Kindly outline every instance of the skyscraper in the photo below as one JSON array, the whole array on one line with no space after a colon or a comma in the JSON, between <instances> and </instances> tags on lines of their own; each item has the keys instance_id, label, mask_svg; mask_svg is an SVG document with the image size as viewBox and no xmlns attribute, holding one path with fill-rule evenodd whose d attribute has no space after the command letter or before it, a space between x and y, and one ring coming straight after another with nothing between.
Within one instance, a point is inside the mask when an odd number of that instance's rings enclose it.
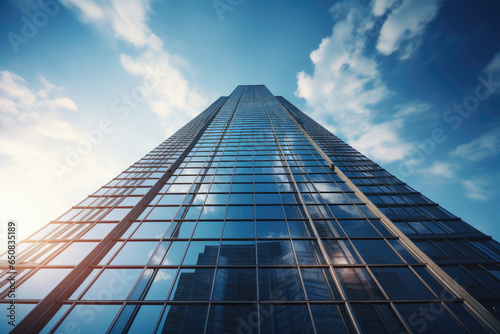
<instances>
[{"instance_id":1,"label":"skyscraper","mask_svg":"<svg viewBox=\"0 0 500 334\"><path fill-rule=\"evenodd\" d=\"M499 332L500 248L497 243L422 195L346 144L281 97L276 97L264 86L237 86L229 97L222 97L171 137L104 186L20 244L16 267L16 289L17 325L13 332L76 333L81 332L238 333L492 333ZM5 309L10 305L8 275L4 265L1 300ZM3 322L1 329L13 329Z\"/></svg>"}]
</instances>

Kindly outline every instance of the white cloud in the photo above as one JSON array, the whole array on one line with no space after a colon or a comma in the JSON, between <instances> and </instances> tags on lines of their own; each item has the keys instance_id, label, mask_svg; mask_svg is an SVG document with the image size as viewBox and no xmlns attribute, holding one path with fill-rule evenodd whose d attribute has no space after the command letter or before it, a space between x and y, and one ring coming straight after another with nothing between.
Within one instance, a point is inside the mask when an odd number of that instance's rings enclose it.
<instances>
[{"instance_id":1,"label":"white cloud","mask_svg":"<svg viewBox=\"0 0 500 334\"><path fill-rule=\"evenodd\" d=\"M464 186L465 190L465 194L467 198L474 200L481 201L485 201L490 198L491 192L487 188L490 182L485 178L475 177L470 180L466 180L462 181L462 185Z\"/></svg>"},{"instance_id":2,"label":"white cloud","mask_svg":"<svg viewBox=\"0 0 500 334\"><path fill-rule=\"evenodd\" d=\"M314 65L314 73L310 75L304 72L298 73L298 87L295 95L306 99L306 105L315 118L334 128L338 134L345 136L348 142L363 153L383 162L389 162L401 159L410 152L412 145L400 139L399 131L402 127L402 121L393 119L383 123L376 123L374 119L376 115L375 106L386 99L392 94L383 81L376 60L365 55L365 49L368 42L364 29L370 26L371 15L368 10L360 6L349 6L345 2L335 6L332 10L340 19L333 27L331 36L324 38L318 48L311 53L310 57Z\"/></svg>"},{"instance_id":3,"label":"white cloud","mask_svg":"<svg viewBox=\"0 0 500 334\"><path fill-rule=\"evenodd\" d=\"M455 175L456 165L452 163L446 162L442 162L436 161L435 163L428 168L419 170L420 173L430 176L433 176L439 178L453 178Z\"/></svg>"},{"instance_id":4,"label":"white cloud","mask_svg":"<svg viewBox=\"0 0 500 334\"><path fill-rule=\"evenodd\" d=\"M384 110L378 108L380 104L394 95L385 84L376 59L377 54L368 56L373 28L382 21L382 27L377 44L382 54L390 54L399 49L403 49L404 57L408 57L416 46L426 26L437 14L440 1L404 1L400 3L396 0L373 0L373 7L362 6L356 2L340 1L332 7L331 11L336 21L331 35L323 39L317 49L310 53L310 57L315 69L312 75L302 71L297 76L298 87L295 94L305 99L307 108L316 119L346 138L349 143L363 153L382 162L390 162L404 159L415 146L401 138L405 118L418 115L431 109L431 105L416 101ZM377 122L381 112L387 113L393 111L394 115L389 121ZM401 28L399 32L395 30Z\"/></svg>"},{"instance_id":5,"label":"white cloud","mask_svg":"<svg viewBox=\"0 0 500 334\"><path fill-rule=\"evenodd\" d=\"M60 182L52 167L54 162L64 163L68 145L73 147L83 140L81 115L72 99L64 94L64 89L56 86L41 78L39 88L33 89L24 78L12 72L2 71L0 77L0 155L2 162L0 166L0 220L15 219L20 223L20 237L24 238L77 202L89 191L89 184L97 186L109 179L109 174L118 172L113 153L103 152L108 159L103 159L102 155L95 154L85 158L78 170L65 175L64 181L71 182L71 187L68 192L68 185Z\"/></svg>"},{"instance_id":6,"label":"white cloud","mask_svg":"<svg viewBox=\"0 0 500 334\"><path fill-rule=\"evenodd\" d=\"M468 143L460 145L453 151L450 154L451 156L464 158L470 161L479 161L485 158L495 156L500 153L500 128L497 128Z\"/></svg>"},{"instance_id":7,"label":"white cloud","mask_svg":"<svg viewBox=\"0 0 500 334\"><path fill-rule=\"evenodd\" d=\"M382 26L377 44L378 51L385 55L389 55L399 50L399 58L404 59L409 58L420 44L422 35L425 31L426 26L435 19L440 8L441 0L406 0L389 14L387 19ZM375 16L377 11L379 14L384 6L377 6L380 2L385 3L388 1L376 1L373 10Z\"/></svg>"},{"instance_id":8,"label":"white cloud","mask_svg":"<svg viewBox=\"0 0 500 334\"><path fill-rule=\"evenodd\" d=\"M141 89L145 100L160 119L166 131L166 136L170 135L207 106L208 99L200 93L198 89L186 78L182 71L184 64L183 60L164 49L163 41L152 32L148 24L148 14L151 9L150 0L110 0L98 2L90 1L67 0L62 3L69 8L77 10L84 21L95 24L106 33L110 33L116 38L132 45L140 50L140 54L136 56L121 54L120 61L126 71L141 78L142 82Z\"/></svg>"},{"instance_id":9,"label":"white cloud","mask_svg":"<svg viewBox=\"0 0 500 334\"><path fill-rule=\"evenodd\" d=\"M403 159L412 148L412 145L407 143L402 142L398 136L397 132L401 127L403 123L399 120L395 120L371 126L371 128L356 139L350 141L350 144L362 152L368 152L375 160L384 162L389 161L399 160Z\"/></svg>"},{"instance_id":10,"label":"white cloud","mask_svg":"<svg viewBox=\"0 0 500 334\"><path fill-rule=\"evenodd\" d=\"M397 0L375 0L373 3L373 14L376 16L380 16L386 13L387 10L396 3Z\"/></svg>"},{"instance_id":11,"label":"white cloud","mask_svg":"<svg viewBox=\"0 0 500 334\"><path fill-rule=\"evenodd\" d=\"M137 47L142 47L148 44L150 37L152 33L147 24L147 15L150 8L150 0L116 0L100 1L96 2L91 0L65 0L61 3L69 9L77 9L82 19L86 22L91 22L99 25L101 29L105 29L113 34L115 38L120 39Z\"/></svg>"},{"instance_id":12,"label":"white cloud","mask_svg":"<svg viewBox=\"0 0 500 334\"><path fill-rule=\"evenodd\" d=\"M402 105L398 105L394 107L397 111L395 115L395 117L403 117L416 116L421 115L432 109L434 107L430 104L425 102L413 101L413 102Z\"/></svg>"}]
</instances>

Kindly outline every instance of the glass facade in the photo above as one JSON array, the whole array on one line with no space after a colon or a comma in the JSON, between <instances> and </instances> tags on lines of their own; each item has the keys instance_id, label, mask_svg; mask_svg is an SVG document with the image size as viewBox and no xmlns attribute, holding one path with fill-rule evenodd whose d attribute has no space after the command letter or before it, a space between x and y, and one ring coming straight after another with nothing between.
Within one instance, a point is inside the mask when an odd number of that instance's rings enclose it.
<instances>
[{"instance_id":1,"label":"glass facade","mask_svg":"<svg viewBox=\"0 0 500 334\"><path fill-rule=\"evenodd\" d=\"M13 332L30 332L200 333L498 333L500 287L499 244L434 203L350 147L281 97L276 97L264 86L237 86L229 97L222 97L170 138L103 187L19 245L17 304L19 324ZM0 299L7 304L7 270L3 271Z\"/></svg>"}]
</instances>

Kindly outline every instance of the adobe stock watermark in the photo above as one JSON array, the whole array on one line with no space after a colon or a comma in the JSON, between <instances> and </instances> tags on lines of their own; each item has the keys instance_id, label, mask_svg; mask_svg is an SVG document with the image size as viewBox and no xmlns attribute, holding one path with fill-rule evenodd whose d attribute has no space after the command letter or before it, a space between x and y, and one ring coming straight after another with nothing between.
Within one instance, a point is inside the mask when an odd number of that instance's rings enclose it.
<instances>
[{"instance_id":1,"label":"adobe stock watermark","mask_svg":"<svg viewBox=\"0 0 500 334\"><path fill-rule=\"evenodd\" d=\"M225 18L224 16L226 12L231 12L244 1L242 0L214 0L212 3L220 21L223 22Z\"/></svg>"},{"instance_id":2,"label":"adobe stock watermark","mask_svg":"<svg viewBox=\"0 0 500 334\"><path fill-rule=\"evenodd\" d=\"M20 46L28 44L31 40L37 36L40 30L48 24L49 20L57 15L60 9L60 4L55 0L42 0L37 2L31 1L40 9L32 14L30 18L26 15L21 18L22 24L21 28L15 32L11 31L7 33L7 37L13 49L16 54L20 52Z\"/></svg>"},{"instance_id":3,"label":"adobe stock watermark","mask_svg":"<svg viewBox=\"0 0 500 334\"><path fill-rule=\"evenodd\" d=\"M491 97L497 91L500 86L500 81L493 80L493 72L486 76L481 75L476 78L479 82L472 94L465 95L461 103L456 103L445 111L442 116L443 121L449 125L452 130L456 130L460 128L468 118L474 115L478 112L481 103ZM437 127L432 130L430 136L421 141L415 141L414 143L417 150L412 153L405 161L400 162L398 169L399 174L404 177L412 175L423 162L435 152L438 146L446 141L448 137L447 131L443 128Z\"/></svg>"},{"instance_id":4,"label":"adobe stock watermark","mask_svg":"<svg viewBox=\"0 0 500 334\"><path fill-rule=\"evenodd\" d=\"M4 230L1 233L1 239L6 241L8 270L7 275L5 279L8 283L8 287L6 299L10 302L5 306L6 310L6 320L9 325L13 327L16 327L17 315L16 305L17 275L16 264L18 236L17 236L18 228L17 230L18 225L15 220L9 219Z\"/></svg>"},{"instance_id":5,"label":"adobe stock watermark","mask_svg":"<svg viewBox=\"0 0 500 334\"><path fill-rule=\"evenodd\" d=\"M97 147L101 146L107 136L116 130L116 124L128 118L131 111L146 102L146 97L157 89L160 84L163 77L168 72L164 69L169 67L164 61L158 61L153 69L151 66L147 66L148 75L144 76L142 83L133 87L129 93L124 93L113 100L109 108L113 117L103 117L93 129L81 131L84 138L73 145L67 145L65 149L66 153L63 162L57 161L52 162L51 167L59 182L62 183L65 175L72 172L82 164L85 158L91 155Z\"/></svg>"}]
</instances>

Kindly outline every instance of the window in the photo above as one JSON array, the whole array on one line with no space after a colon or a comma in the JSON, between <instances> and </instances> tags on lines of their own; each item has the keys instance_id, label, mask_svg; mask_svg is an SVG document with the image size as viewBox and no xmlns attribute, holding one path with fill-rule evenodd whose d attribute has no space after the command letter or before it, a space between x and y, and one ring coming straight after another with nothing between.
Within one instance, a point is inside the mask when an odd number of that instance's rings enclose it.
<instances>
[{"instance_id":1,"label":"window","mask_svg":"<svg viewBox=\"0 0 500 334\"><path fill-rule=\"evenodd\" d=\"M375 267L371 269L376 278L389 297L392 299L409 300L414 299L436 299L430 291L414 273L408 268L403 267L391 268L381 268Z\"/></svg>"},{"instance_id":2,"label":"window","mask_svg":"<svg viewBox=\"0 0 500 334\"><path fill-rule=\"evenodd\" d=\"M49 269L41 269L37 271L34 275L27 279L24 283L17 287L16 294L16 298L21 299L42 299L58 284L68 275L71 269L61 269L51 268Z\"/></svg>"},{"instance_id":3,"label":"window","mask_svg":"<svg viewBox=\"0 0 500 334\"><path fill-rule=\"evenodd\" d=\"M318 244L316 240L294 240L293 243L297 259L299 265L316 265L327 264L319 248Z\"/></svg>"},{"instance_id":4,"label":"window","mask_svg":"<svg viewBox=\"0 0 500 334\"><path fill-rule=\"evenodd\" d=\"M311 310L312 314L317 333L320 334L341 333L343 334L354 333L355 331L353 327L344 305L337 305L329 304L317 305L311 304Z\"/></svg>"},{"instance_id":5,"label":"window","mask_svg":"<svg viewBox=\"0 0 500 334\"><path fill-rule=\"evenodd\" d=\"M308 299L311 300L325 300L340 299L336 289L332 278L328 270L329 269L309 268L302 268L301 270L302 276Z\"/></svg>"},{"instance_id":6,"label":"window","mask_svg":"<svg viewBox=\"0 0 500 334\"><path fill-rule=\"evenodd\" d=\"M257 238L288 238L288 230L285 221L257 221Z\"/></svg>"},{"instance_id":7,"label":"window","mask_svg":"<svg viewBox=\"0 0 500 334\"><path fill-rule=\"evenodd\" d=\"M158 242L127 242L110 263L112 265L145 265L148 261L153 252L158 244Z\"/></svg>"},{"instance_id":8,"label":"window","mask_svg":"<svg viewBox=\"0 0 500 334\"><path fill-rule=\"evenodd\" d=\"M261 305L261 308L266 308L268 313L264 313L271 315L268 317L263 317L260 327L261 333L281 333L285 334L290 333L314 333L312 324L307 307L307 305ZM268 310L272 308L274 312Z\"/></svg>"},{"instance_id":9,"label":"window","mask_svg":"<svg viewBox=\"0 0 500 334\"><path fill-rule=\"evenodd\" d=\"M139 311L134 318L131 326L127 332L129 334L138 333L136 334L148 333L152 333L156 326L157 321L160 315L163 305L143 305L139 307ZM131 306L132 307L137 307L139 306Z\"/></svg>"},{"instance_id":10,"label":"window","mask_svg":"<svg viewBox=\"0 0 500 334\"><path fill-rule=\"evenodd\" d=\"M257 293L256 270L252 268L234 269L219 268L217 271L214 285L213 300L230 300L249 301L253 301L257 299Z\"/></svg>"},{"instance_id":11,"label":"window","mask_svg":"<svg viewBox=\"0 0 500 334\"><path fill-rule=\"evenodd\" d=\"M105 224L97 224L81 237L81 239L102 239L118 224L111 223L107 223Z\"/></svg>"},{"instance_id":12,"label":"window","mask_svg":"<svg viewBox=\"0 0 500 334\"><path fill-rule=\"evenodd\" d=\"M256 321L258 313L258 310L256 306L251 304L229 304L219 305L213 304L210 309L210 310L207 328L207 333L217 333L221 334L226 333L230 333L245 332L244 327L250 334L252 329L257 330L257 328L251 328L254 323L251 321ZM254 325L258 326L257 321Z\"/></svg>"},{"instance_id":13,"label":"window","mask_svg":"<svg viewBox=\"0 0 500 334\"><path fill-rule=\"evenodd\" d=\"M145 300L165 300L167 296L175 276L177 269L160 269L155 272L155 275L150 287L145 297Z\"/></svg>"},{"instance_id":14,"label":"window","mask_svg":"<svg viewBox=\"0 0 500 334\"><path fill-rule=\"evenodd\" d=\"M193 235L193 238L214 238L219 239L221 236L223 226L223 222L222 220L220 221L200 221L197 225L195 231ZM222 208L225 213L225 207L222 207ZM206 206L205 209L207 208Z\"/></svg>"},{"instance_id":15,"label":"window","mask_svg":"<svg viewBox=\"0 0 500 334\"><path fill-rule=\"evenodd\" d=\"M201 301L209 299L211 291L214 272L214 269L199 268L195 269L180 269L177 279L172 292L170 296L170 300L188 300Z\"/></svg>"},{"instance_id":16,"label":"window","mask_svg":"<svg viewBox=\"0 0 500 334\"><path fill-rule=\"evenodd\" d=\"M259 265L291 265L295 264L295 260L290 241L258 241L258 261Z\"/></svg>"},{"instance_id":17,"label":"window","mask_svg":"<svg viewBox=\"0 0 500 334\"><path fill-rule=\"evenodd\" d=\"M354 250L349 241L343 240L336 240L326 239L322 241L324 246L329 257L330 264L356 264L361 263L359 258L356 254Z\"/></svg>"},{"instance_id":18,"label":"window","mask_svg":"<svg viewBox=\"0 0 500 334\"><path fill-rule=\"evenodd\" d=\"M97 244L96 242L74 242L65 249L53 259L48 263L51 265L76 265L92 251Z\"/></svg>"},{"instance_id":19,"label":"window","mask_svg":"<svg viewBox=\"0 0 500 334\"><path fill-rule=\"evenodd\" d=\"M276 300L274 301L283 300L304 300L305 298L298 270L294 268L272 268L270 269L259 269L259 296L260 300Z\"/></svg>"},{"instance_id":20,"label":"window","mask_svg":"<svg viewBox=\"0 0 500 334\"><path fill-rule=\"evenodd\" d=\"M133 286L137 280L142 270L140 269L105 269L81 299L88 300L124 300L128 295Z\"/></svg>"},{"instance_id":21,"label":"window","mask_svg":"<svg viewBox=\"0 0 500 334\"><path fill-rule=\"evenodd\" d=\"M413 331L417 332L421 332L425 331L437 333L467 333L451 316L441 303L419 303L417 304L396 304L396 308L400 312L402 317ZM427 321L429 315L436 319L433 321Z\"/></svg>"},{"instance_id":22,"label":"window","mask_svg":"<svg viewBox=\"0 0 500 334\"><path fill-rule=\"evenodd\" d=\"M394 264L403 263L403 262L384 240L352 240L353 245L363 258L367 264Z\"/></svg>"},{"instance_id":23,"label":"window","mask_svg":"<svg viewBox=\"0 0 500 334\"><path fill-rule=\"evenodd\" d=\"M352 308L354 312L362 331L368 333L389 333L398 334L407 332L391 308L385 304L353 304Z\"/></svg>"},{"instance_id":24,"label":"window","mask_svg":"<svg viewBox=\"0 0 500 334\"><path fill-rule=\"evenodd\" d=\"M255 225L254 221L226 221L224 229L223 238L251 238L251 239L255 238Z\"/></svg>"},{"instance_id":25,"label":"window","mask_svg":"<svg viewBox=\"0 0 500 334\"><path fill-rule=\"evenodd\" d=\"M156 239L161 238L169 226L171 224L164 222L143 222L139 227L132 236L133 239Z\"/></svg>"},{"instance_id":26,"label":"window","mask_svg":"<svg viewBox=\"0 0 500 334\"><path fill-rule=\"evenodd\" d=\"M105 333L121 307L121 305L87 305L76 305L71 311L58 328L65 330L65 328L79 328L82 332L93 333ZM82 314L88 315L83 317Z\"/></svg>"},{"instance_id":27,"label":"window","mask_svg":"<svg viewBox=\"0 0 500 334\"><path fill-rule=\"evenodd\" d=\"M119 221L123 219L131 210L132 209L126 209L116 208L114 209L113 209L105 215L106 216L100 220L104 221Z\"/></svg>"},{"instance_id":28,"label":"window","mask_svg":"<svg viewBox=\"0 0 500 334\"><path fill-rule=\"evenodd\" d=\"M348 299L357 300L370 300L385 299L382 293L369 274L365 268L336 268L335 270L337 271L341 279L341 285L343 286Z\"/></svg>"},{"instance_id":29,"label":"window","mask_svg":"<svg viewBox=\"0 0 500 334\"><path fill-rule=\"evenodd\" d=\"M202 333L205 327L205 322L208 306L196 304L194 305L167 305L157 332L166 333ZM189 322L185 320L189 318Z\"/></svg>"},{"instance_id":30,"label":"window","mask_svg":"<svg viewBox=\"0 0 500 334\"><path fill-rule=\"evenodd\" d=\"M214 265L216 264L219 247L219 241L191 241L191 242L184 258L183 265Z\"/></svg>"}]
</instances>

